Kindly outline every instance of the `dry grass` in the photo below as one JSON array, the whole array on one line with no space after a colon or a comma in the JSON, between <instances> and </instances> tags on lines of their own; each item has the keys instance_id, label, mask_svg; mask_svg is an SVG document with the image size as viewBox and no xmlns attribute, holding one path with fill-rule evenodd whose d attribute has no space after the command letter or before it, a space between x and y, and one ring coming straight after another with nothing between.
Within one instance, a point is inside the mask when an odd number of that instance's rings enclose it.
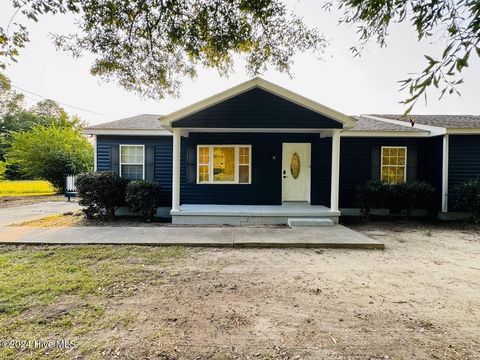
<instances>
[{"instance_id":1,"label":"dry grass","mask_svg":"<svg viewBox=\"0 0 480 360\"><path fill-rule=\"evenodd\" d=\"M16 224L13 224L13 226L39 227L65 227L82 225L86 221L81 211L76 211L69 215L59 214L55 214L47 216L43 218L31 220Z\"/></svg>"},{"instance_id":2,"label":"dry grass","mask_svg":"<svg viewBox=\"0 0 480 360\"><path fill-rule=\"evenodd\" d=\"M47 181L39 180L13 181L3 180L0 183L0 197L5 196L31 196L50 195L55 193L55 189L51 183Z\"/></svg>"},{"instance_id":3,"label":"dry grass","mask_svg":"<svg viewBox=\"0 0 480 360\"><path fill-rule=\"evenodd\" d=\"M98 346L94 339L85 340L85 336L91 332L124 327L133 319L129 314L108 313L108 300L122 301L130 297L146 284L153 285L162 280L164 268L175 261L180 261L184 255L184 249L179 247L101 246L24 246L0 246L0 340L11 339L66 339L76 341L84 345L91 343ZM72 357L65 350L53 349L31 349L23 351L0 346L0 359L15 358L42 359L67 359ZM96 353L97 358L103 358L100 353ZM87 351L87 346L79 350Z\"/></svg>"}]
</instances>

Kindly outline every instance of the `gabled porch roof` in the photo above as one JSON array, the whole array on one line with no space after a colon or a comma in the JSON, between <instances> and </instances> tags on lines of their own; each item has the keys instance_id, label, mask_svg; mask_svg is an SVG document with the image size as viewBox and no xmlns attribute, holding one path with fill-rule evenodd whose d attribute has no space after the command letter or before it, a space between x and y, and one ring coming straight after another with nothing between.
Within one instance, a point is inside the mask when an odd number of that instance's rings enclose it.
<instances>
[{"instance_id":1,"label":"gabled porch roof","mask_svg":"<svg viewBox=\"0 0 480 360\"><path fill-rule=\"evenodd\" d=\"M219 131L227 129L246 131L258 131L264 129L268 131L276 131L284 129L306 130L317 131L321 129L347 129L353 127L356 122L353 118L258 77L248 81L165 116L161 120L163 125L168 129L179 128L202 131L204 129Z\"/></svg>"}]
</instances>

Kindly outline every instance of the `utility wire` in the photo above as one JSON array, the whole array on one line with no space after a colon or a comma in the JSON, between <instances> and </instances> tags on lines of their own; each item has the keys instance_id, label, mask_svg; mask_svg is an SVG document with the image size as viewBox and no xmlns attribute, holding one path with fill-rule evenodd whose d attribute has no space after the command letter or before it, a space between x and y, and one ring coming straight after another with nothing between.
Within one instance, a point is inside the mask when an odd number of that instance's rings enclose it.
<instances>
[{"instance_id":1,"label":"utility wire","mask_svg":"<svg viewBox=\"0 0 480 360\"><path fill-rule=\"evenodd\" d=\"M49 98L41 95L22 88L14 85L11 85L11 87L24 92L44 99L48 99L53 100L59 104L63 106L66 106L77 110L94 114L101 116L116 118L119 118L120 116L113 115L107 114L102 113L86 109L68 104Z\"/></svg>"}]
</instances>

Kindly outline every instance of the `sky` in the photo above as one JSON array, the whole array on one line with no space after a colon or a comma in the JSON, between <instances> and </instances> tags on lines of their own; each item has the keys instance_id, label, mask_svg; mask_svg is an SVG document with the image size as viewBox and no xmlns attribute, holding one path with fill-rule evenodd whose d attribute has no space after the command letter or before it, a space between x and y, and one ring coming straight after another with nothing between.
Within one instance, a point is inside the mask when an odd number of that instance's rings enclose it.
<instances>
[{"instance_id":1,"label":"sky","mask_svg":"<svg viewBox=\"0 0 480 360\"><path fill-rule=\"evenodd\" d=\"M391 28L387 48L381 48L372 40L359 58L351 56L350 47L358 43L358 37L355 26L338 25L339 13L322 11L322 0L288 1L289 8L301 16L309 26L318 28L330 42L321 60L311 53L296 54L292 71L293 77L272 70L261 74L263 78L348 115L371 113L401 113L407 108L399 102L409 95L400 91L399 81L421 71L426 65L425 54L440 56L446 41L437 38L419 42L410 24L396 24ZM227 78L220 77L215 70L200 68L196 80L185 79L179 98L166 98L160 101L143 99L134 93L129 93L113 82L105 82L89 73L93 60L90 54L74 60L69 54L55 50L50 33L63 34L74 32L76 28L70 15L42 16L37 24L27 20L31 41L21 52L18 63L11 64L5 72L14 86L25 90L27 104L31 105L45 97L62 103L68 113L77 115L92 125L144 113L167 114L250 79L240 58L235 64L233 73ZM430 91L427 103L419 102L412 112L418 114L480 114L480 60L472 55L470 67L464 72L465 83L459 87L462 96L450 95L438 101L438 92ZM0 24L5 28L14 13L11 2L5 0L0 3ZM17 14L14 21L22 21L22 16Z\"/></svg>"}]
</instances>

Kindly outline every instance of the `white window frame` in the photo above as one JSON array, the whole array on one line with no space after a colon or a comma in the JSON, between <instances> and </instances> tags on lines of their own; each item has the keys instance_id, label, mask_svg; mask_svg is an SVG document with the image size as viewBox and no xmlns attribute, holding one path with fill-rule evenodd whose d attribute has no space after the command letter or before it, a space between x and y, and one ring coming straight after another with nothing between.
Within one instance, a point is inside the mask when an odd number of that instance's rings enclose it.
<instances>
[{"instance_id":1,"label":"white window frame","mask_svg":"<svg viewBox=\"0 0 480 360\"><path fill-rule=\"evenodd\" d=\"M381 146L381 151L380 155L381 159L380 170L380 181L383 181L383 170L384 166L393 167L404 167L404 180L402 181L406 182L407 176L407 158L408 160L407 151L408 151L407 146ZM404 165L390 165L383 164L383 150L386 149L404 149L405 151L405 158Z\"/></svg>"},{"instance_id":2,"label":"white window frame","mask_svg":"<svg viewBox=\"0 0 480 360\"><path fill-rule=\"evenodd\" d=\"M197 184L201 185L204 184L231 184L246 185L251 184L252 178L252 145L232 144L217 144L213 145L209 144L198 144L196 153L197 177ZM213 164L214 160L213 149L216 147L230 147L235 149L234 159L235 163L235 168L234 181L214 181L213 172ZM239 161L239 148L249 148L249 160L248 165L249 169L249 177L248 182L239 183L239 166L248 164L240 164ZM204 148L205 147L209 148L209 161L208 165L209 177L209 181L204 181L200 182L199 161L199 148Z\"/></svg>"},{"instance_id":3,"label":"white window frame","mask_svg":"<svg viewBox=\"0 0 480 360\"><path fill-rule=\"evenodd\" d=\"M120 147L119 152L119 172L120 178L122 175L122 165L142 165L142 180L145 180L145 145L143 144L120 144L119 147ZM143 162L141 163L123 163L122 160L122 148L125 147L142 147Z\"/></svg>"}]
</instances>

